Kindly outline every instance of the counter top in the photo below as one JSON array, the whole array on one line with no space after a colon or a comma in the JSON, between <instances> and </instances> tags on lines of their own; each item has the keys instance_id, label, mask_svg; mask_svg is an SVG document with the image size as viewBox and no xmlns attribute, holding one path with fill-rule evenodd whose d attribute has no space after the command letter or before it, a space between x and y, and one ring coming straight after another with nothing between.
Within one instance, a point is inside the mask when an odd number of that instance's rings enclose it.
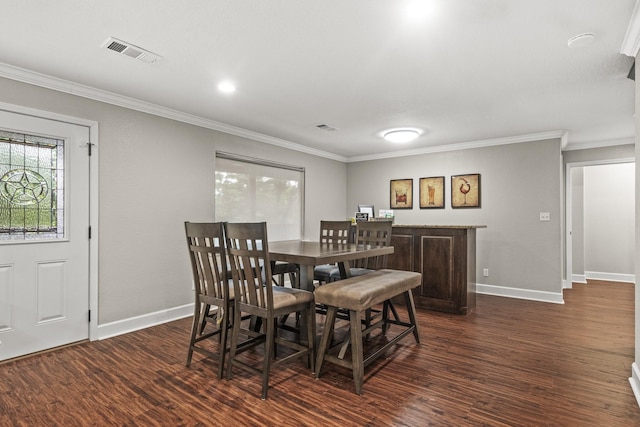
<instances>
[{"instance_id":1,"label":"counter top","mask_svg":"<svg viewBox=\"0 0 640 427\"><path fill-rule=\"evenodd\" d=\"M431 228L462 229L468 229L487 228L487 225L428 225L420 224L416 225L406 224L393 224L393 228Z\"/></svg>"}]
</instances>

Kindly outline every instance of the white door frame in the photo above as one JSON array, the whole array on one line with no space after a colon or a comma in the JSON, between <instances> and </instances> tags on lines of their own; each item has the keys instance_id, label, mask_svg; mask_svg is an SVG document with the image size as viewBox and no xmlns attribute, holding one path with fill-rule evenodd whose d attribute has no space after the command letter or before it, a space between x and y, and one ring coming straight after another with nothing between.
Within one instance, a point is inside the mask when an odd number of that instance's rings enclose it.
<instances>
[{"instance_id":1,"label":"white door frame","mask_svg":"<svg viewBox=\"0 0 640 427\"><path fill-rule=\"evenodd\" d=\"M572 279L573 275L572 268L572 255L573 251L572 244L572 214L573 210L572 201L572 184L571 173L573 168L578 167L605 165L615 164L632 163L636 162L635 158L622 158L618 159L600 160L574 162L570 162L566 163L565 172L565 255L565 265L566 273L563 285L563 289L572 289Z\"/></svg>"},{"instance_id":2,"label":"white door frame","mask_svg":"<svg viewBox=\"0 0 640 427\"><path fill-rule=\"evenodd\" d=\"M89 309L91 314L89 324L89 337L91 341L98 339L98 259L98 242L99 236L98 223L99 191L98 180L99 176L98 169L99 163L98 122L17 105L0 102L0 110L51 120L62 122L85 127L89 129L89 139L87 148L91 147L91 155L89 159L89 222L91 229L91 238L89 242Z\"/></svg>"}]
</instances>

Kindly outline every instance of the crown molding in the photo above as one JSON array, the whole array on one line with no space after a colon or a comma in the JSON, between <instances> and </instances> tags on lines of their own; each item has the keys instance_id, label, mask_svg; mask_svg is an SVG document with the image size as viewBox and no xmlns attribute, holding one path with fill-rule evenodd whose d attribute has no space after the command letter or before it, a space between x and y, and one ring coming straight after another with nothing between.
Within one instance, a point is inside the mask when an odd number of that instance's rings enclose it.
<instances>
[{"instance_id":1,"label":"crown molding","mask_svg":"<svg viewBox=\"0 0 640 427\"><path fill-rule=\"evenodd\" d=\"M551 131L524 135L491 139L466 142L415 149L398 151L367 155L348 157L347 163L410 156L462 150L519 143L545 140L552 139L561 139L561 143L562 147L566 146L568 137L568 132L564 130Z\"/></svg>"},{"instance_id":2,"label":"crown molding","mask_svg":"<svg viewBox=\"0 0 640 427\"><path fill-rule=\"evenodd\" d=\"M620 53L635 58L640 48L640 3L636 1L631 17L621 48Z\"/></svg>"},{"instance_id":3,"label":"crown molding","mask_svg":"<svg viewBox=\"0 0 640 427\"><path fill-rule=\"evenodd\" d=\"M189 124L296 151L345 163L392 158L493 146L560 138L562 150L572 150L634 143L633 138L621 140L567 146L568 140L568 131L560 130L517 136L451 144L417 149L367 155L348 157L308 147L282 139L255 132L187 113L84 85L3 63L0 63L0 76L9 79L81 97Z\"/></svg>"},{"instance_id":4,"label":"crown molding","mask_svg":"<svg viewBox=\"0 0 640 427\"><path fill-rule=\"evenodd\" d=\"M347 157L308 147L285 140L240 128L230 125L143 101L54 77L0 62L0 76L9 79L73 95L166 118L193 125L265 143L300 152L343 162L347 161Z\"/></svg>"},{"instance_id":5,"label":"crown molding","mask_svg":"<svg viewBox=\"0 0 640 427\"><path fill-rule=\"evenodd\" d=\"M572 142L570 145L563 149L563 151L572 151L586 149L598 148L615 146L624 145L635 145L635 138L632 136L629 137L609 140L605 140L585 142Z\"/></svg>"}]
</instances>

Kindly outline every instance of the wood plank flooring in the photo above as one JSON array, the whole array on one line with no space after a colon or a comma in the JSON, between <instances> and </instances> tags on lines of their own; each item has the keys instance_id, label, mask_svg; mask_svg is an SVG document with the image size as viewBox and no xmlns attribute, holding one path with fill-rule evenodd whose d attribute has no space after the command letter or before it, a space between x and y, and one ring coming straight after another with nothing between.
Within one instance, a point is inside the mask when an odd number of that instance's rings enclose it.
<instances>
[{"instance_id":1,"label":"wood plank flooring","mask_svg":"<svg viewBox=\"0 0 640 427\"><path fill-rule=\"evenodd\" d=\"M260 401L260 379L238 369L231 381L216 379L217 362L195 353L190 369L184 366L190 322L189 318L102 341L83 343L0 365L0 426L318 426L640 426L640 410L628 383L634 354L634 285L621 283L589 282L565 291L565 305L560 305L479 295L476 312L465 317L421 310L418 315L422 344L417 346L410 335L365 370L364 395L356 396L350 371L331 364L324 368L321 378L315 379L299 360L273 374L268 401Z\"/></svg>"}]
</instances>

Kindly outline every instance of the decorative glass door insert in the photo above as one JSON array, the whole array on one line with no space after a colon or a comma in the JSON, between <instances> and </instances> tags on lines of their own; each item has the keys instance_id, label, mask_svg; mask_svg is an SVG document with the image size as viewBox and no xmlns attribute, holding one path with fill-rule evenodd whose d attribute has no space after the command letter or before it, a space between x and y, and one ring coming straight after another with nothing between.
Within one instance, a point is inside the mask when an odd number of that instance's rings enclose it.
<instances>
[{"instance_id":1,"label":"decorative glass door insert","mask_svg":"<svg viewBox=\"0 0 640 427\"><path fill-rule=\"evenodd\" d=\"M0 130L0 241L57 239L64 238L64 140L43 137Z\"/></svg>"}]
</instances>

